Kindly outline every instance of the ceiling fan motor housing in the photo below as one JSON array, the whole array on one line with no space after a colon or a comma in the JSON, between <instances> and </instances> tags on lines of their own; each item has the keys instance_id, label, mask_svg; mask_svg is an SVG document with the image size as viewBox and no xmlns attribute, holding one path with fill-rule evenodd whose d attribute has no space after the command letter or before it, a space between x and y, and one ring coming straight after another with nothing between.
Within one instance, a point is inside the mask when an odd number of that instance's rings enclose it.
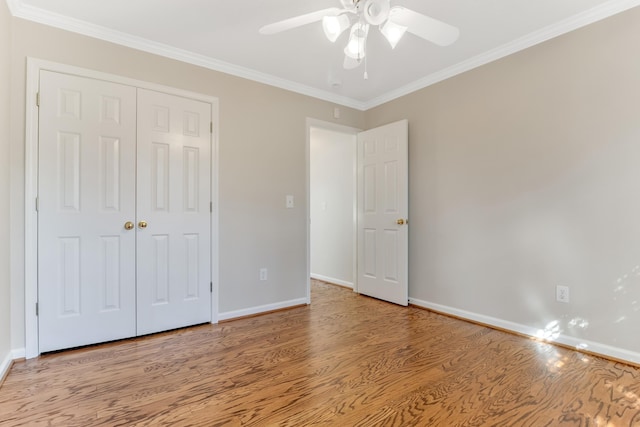
<instances>
[{"instance_id":1,"label":"ceiling fan motor housing","mask_svg":"<svg viewBox=\"0 0 640 427\"><path fill-rule=\"evenodd\" d=\"M361 0L340 0L341 3L344 9L349 10L357 9L356 8L357 6L360 1Z\"/></svg>"},{"instance_id":2,"label":"ceiling fan motor housing","mask_svg":"<svg viewBox=\"0 0 640 427\"><path fill-rule=\"evenodd\" d=\"M380 25L386 21L389 15L390 7L390 0L365 0L363 10L364 17L367 22L372 25Z\"/></svg>"}]
</instances>

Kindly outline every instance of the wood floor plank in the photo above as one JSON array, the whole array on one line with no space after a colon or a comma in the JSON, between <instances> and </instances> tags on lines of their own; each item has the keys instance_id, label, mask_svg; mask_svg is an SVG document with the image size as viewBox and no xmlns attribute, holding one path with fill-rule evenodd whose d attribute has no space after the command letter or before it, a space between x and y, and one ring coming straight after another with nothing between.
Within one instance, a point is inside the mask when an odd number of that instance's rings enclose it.
<instances>
[{"instance_id":1,"label":"wood floor plank","mask_svg":"<svg viewBox=\"0 0 640 427\"><path fill-rule=\"evenodd\" d=\"M462 321L413 307L405 308L357 295L349 290L313 280L312 305L216 325L206 325L49 355L14 364L0 391L0 426L429 426L640 426L640 369Z\"/></svg>"}]
</instances>

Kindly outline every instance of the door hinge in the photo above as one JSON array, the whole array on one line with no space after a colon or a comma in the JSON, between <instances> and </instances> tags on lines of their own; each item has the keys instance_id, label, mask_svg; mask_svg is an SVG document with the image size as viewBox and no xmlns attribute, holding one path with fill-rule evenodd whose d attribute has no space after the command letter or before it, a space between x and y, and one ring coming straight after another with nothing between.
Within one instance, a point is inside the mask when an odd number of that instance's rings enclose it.
<instances>
[{"instance_id":1,"label":"door hinge","mask_svg":"<svg viewBox=\"0 0 640 427\"><path fill-rule=\"evenodd\" d=\"M210 283L210 293L214 292L213 291L213 285L211 281Z\"/></svg>"},{"instance_id":2,"label":"door hinge","mask_svg":"<svg viewBox=\"0 0 640 427\"><path fill-rule=\"evenodd\" d=\"M36 302L35 307L35 313L37 317L39 314L39 307L38 302Z\"/></svg>"},{"instance_id":3,"label":"door hinge","mask_svg":"<svg viewBox=\"0 0 640 427\"><path fill-rule=\"evenodd\" d=\"M39 210L39 200L37 196L35 199L35 211L38 212Z\"/></svg>"},{"instance_id":4,"label":"door hinge","mask_svg":"<svg viewBox=\"0 0 640 427\"><path fill-rule=\"evenodd\" d=\"M210 122L210 132L212 135L213 131L213 122Z\"/></svg>"},{"instance_id":5,"label":"door hinge","mask_svg":"<svg viewBox=\"0 0 640 427\"><path fill-rule=\"evenodd\" d=\"M40 94L38 91L36 94L36 106L39 107L40 107Z\"/></svg>"},{"instance_id":6,"label":"door hinge","mask_svg":"<svg viewBox=\"0 0 640 427\"><path fill-rule=\"evenodd\" d=\"M214 212L213 211L213 204L214 203L210 202L210 213Z\"/></svg>"}]
</instances>

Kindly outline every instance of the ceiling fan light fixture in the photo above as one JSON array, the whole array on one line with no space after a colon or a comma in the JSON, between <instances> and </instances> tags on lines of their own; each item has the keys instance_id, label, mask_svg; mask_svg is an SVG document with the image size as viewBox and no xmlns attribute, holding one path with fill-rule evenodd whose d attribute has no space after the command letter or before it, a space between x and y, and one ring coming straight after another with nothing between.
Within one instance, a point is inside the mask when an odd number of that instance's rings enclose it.
<instances>
[{"instance_id":1,"label":"ceiling fan light fixture","mask_svg":"<svg viewBox=\"0 0 640 427\"><path fill-rule=\"evenodd\" d=\"M399 41L407 31L408 27L401 25L395 23L388 19L383 26L379 27L381 32L390 44L392 49L394 49Z\"/></svg>"},{"instance_id":2,"label":"ceiling fan light fixture","mask_svg":"<svg viewBox=\"0 0 640 427\"><path fill-rule=\"evenodd\" d=\"M322 21L323 30L328 40L335 42L340 35L349 27L350 23L349 17L343 14L342 15L332 16L325 16Z\"/></svg>"},{"instance_id":3,"label":"ceiling fan light fixture","mask_svg":"<svg viewBox=\"0 0 640 427\"><path fill-rule=\"evenodd\" d=\"M343 65L345 69L355 69L364 61L365 67L364 78L367 79L367 39L370 26L377 26L393 50L407 31L422 39L440 46L448 46L457 40L460 34L459 29L439 20L399 5L392 6L397 0L331 0L340 2L343 8L331 7L296 16L266 25L259 29L260 34L275 34L322 21L323 29L327 38L334 44L347 28L351 28L346 47L343 48L345 56Z\"/></svg>"},{"instance_id":4,"label":"ceiling fan light fixture","mask_svg":"<svg viewBox=\"0 0 640 427\"><path fill-rule=\"evenodd\" d=\"M365 54L365 50L366 42L367 37L369 28L369 24L355 23L351 29L350 34L349 40L344 50L345 55L351 58L356 59L360 59L364 58Z\"/></svg>"},{"instance_id":5,"label":"ceiling fan light fixture","mask_svg":"<svg viewBox=\"0 0 640 427\"><path fill-rule=\"evenodd\" d=\"M364 49L364 40L351 37L347 45L344 50L345 55L351 58L355 59L359 59L363 58L365 54Z\"/></svg>"}]
</instances>

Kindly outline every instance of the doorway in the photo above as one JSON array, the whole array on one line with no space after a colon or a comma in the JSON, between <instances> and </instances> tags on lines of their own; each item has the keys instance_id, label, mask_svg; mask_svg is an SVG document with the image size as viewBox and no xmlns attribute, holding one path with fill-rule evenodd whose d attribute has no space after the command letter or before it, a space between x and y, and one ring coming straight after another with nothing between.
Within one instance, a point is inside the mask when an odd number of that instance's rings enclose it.
<instances>
[{"instance_id":1,"label":"doorway","mask_svg":"<svg viewBox=\"0 0 640 427\"><path fill-rule=\"evenodd\" d=\"M307 119L307 185L308 189L307 212L309 216L307 254L307 299L310 304L310 278L316 278L351 287L356 292L401 305L408 305L408 120L402 120L362 132L355 129ZM351 233L337 232L339 219L344 219L346 213L338 214L333 221L328 220L329 198L338 194L344 201L343 186L355 188L351 193L352 203ZM342 135L347 144L356 149L349 163L353 172L348 185L337 183L332 179L337 168L347 168L338 156L346 154L334 148L341 138L337 135ZM344 274L344 265L336 261L334 255L339 252L333 244L340 241L342 250L346 245L345 234L351 234L351 283L322 273L318 270L324 267L334 275ZM350 228L346 224L341 230ZM323 139L330 142L322 144Z\"/></svg>"},{"instance_id":2,"label":"doorway","mask_svg":"<svg viewBox=\"0 0 640 427\"><path fill-rule=\"evenodd\" d=\"M346 287L356 290L356 219L357 129L337 125L318 121L309 121L308 126L309 220L309 277Z\"/></svg>"}]
</instances>

